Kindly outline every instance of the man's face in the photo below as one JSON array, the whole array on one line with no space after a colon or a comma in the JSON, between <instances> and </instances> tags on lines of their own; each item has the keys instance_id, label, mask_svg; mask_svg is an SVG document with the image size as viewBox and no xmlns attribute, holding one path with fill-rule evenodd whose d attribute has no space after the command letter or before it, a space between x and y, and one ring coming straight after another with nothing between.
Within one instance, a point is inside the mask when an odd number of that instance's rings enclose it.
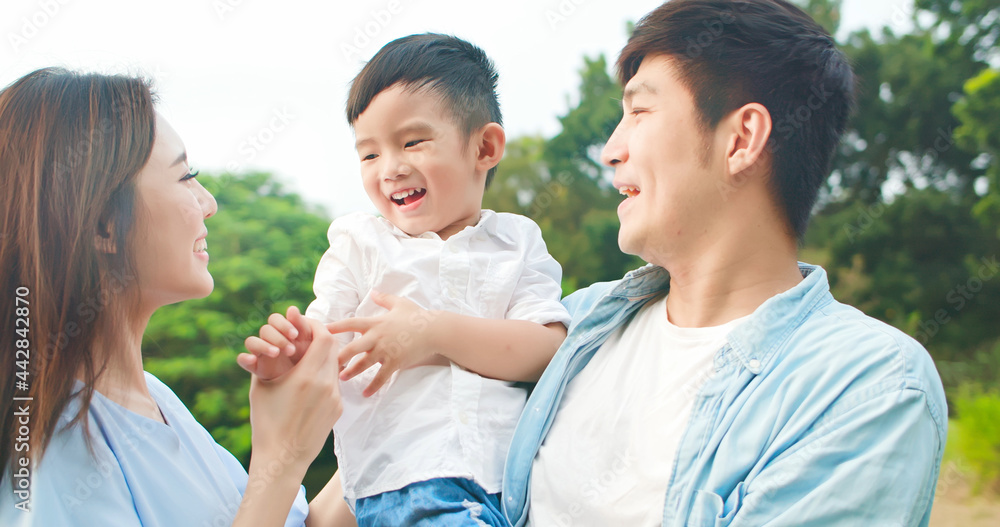
<instances>
[{"instance_id":1,"label":"man's face","mask_svg":"<svg viewBox=\"0 0 1000 527\"><path fill-rule=\"evenodd\" d=\"M626 198L617 209L620 221L619 245L624 252L637 255L649 262L666 267L672 255L685 254L693 244L710 232L711 224L724 195L718 184L723 165L710 154L716 148L714 134L705 132L700 125L692 94L678 80L672 59L658 55L644 58L636 74L626 85L623 98L624 116L604 148L601 161L615 169L614 185Z\"/></svg>"}]
</instances>

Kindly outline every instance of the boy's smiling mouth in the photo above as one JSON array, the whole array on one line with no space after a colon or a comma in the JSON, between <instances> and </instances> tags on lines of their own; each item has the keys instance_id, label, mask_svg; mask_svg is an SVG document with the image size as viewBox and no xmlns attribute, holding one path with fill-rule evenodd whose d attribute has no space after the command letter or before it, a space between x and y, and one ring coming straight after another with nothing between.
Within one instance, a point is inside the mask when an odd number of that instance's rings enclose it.
<instances>
[{"instance_id":1,"label":"boy's smiling mouth","mask_svg":"<svg viewBox=\"0 0 1000 527\"><path fill-rule=\"evenodd\" d=\"M426 188L413 188L391 193L390 198L397 206L403 206L410 205L419 201L426 195Z\"/></svg>"}]
</instances>

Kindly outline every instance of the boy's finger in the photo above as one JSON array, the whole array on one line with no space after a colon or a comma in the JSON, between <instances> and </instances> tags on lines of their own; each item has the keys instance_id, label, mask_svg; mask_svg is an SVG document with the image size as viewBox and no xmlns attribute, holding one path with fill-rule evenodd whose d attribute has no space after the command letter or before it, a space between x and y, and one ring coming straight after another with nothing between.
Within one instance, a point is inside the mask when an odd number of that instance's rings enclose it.
<instances>
[{"instance_id":1,"label":"boy's finger","mask_svg":"<svg viewBox=\"0 0 1000 527\"><path fill-rule=\"evenodd\" d=\"M366 353L350 364L340 372L340 379L343 381L347 381L371 367L378 362L370 353Z\"/></svg>"},{"instance_id":2,"label":"boy's finger","mask_svg":"<svg viewBox=\"0 0 1000 527\"><path fill-rule=\"evenodd\" d=\"M372 300L378 305L382 307L390 310L394 308L400 299L401 297L373 290L371 296Z\"/></svg>"},{"instance_id":3,"label":"boy's finger","mask_svg":"<svg viewBox=\"0 0 1000 527\"><path fill-rule=\"evenodd\" d=\"M272 326L290 341L294 339L298 332L297 331L292 323L280 313L272 313L268 318L268 325Z\"/></svg>"},{"instance_id":4,"label":"boy's finger","mask_svg":"<svg viewBox=\"0 0 1000 527\"><path fill-rule=\"evenodd\" d=\"M280 349L258 337L252 336L245 339L245 346L247 350L255 355L262 356L275 357L280 353Z\"/></svg>"},{"instance_id":5,"label":"boy's finger","mask_svg":"<svg viewBox=\"0 0 1000 527\"><path fill-rule=\"evenodd\" d=\"M365 397L370 397L376 393L391 377L394 372L392 369L383 364L369 385L365 389L362 395Z\"/></svg>"},{"instance_id":6,"label":"boy's finger","mask_svg":"<svg viewBox=\"0 0 1000 527\"><path fill-rule=\"evenodd\" d=\"M309 326L301 319L303 318L297 306L289 306L286 312L286 318L292 326L291 331L293 332L288 334L291 340L295 340L299 338L308 338Z\"/></svg>"},{"instance_id":7,"label":"boy's finger","mask_svg":"<svg viewBox=\"0 0 1000 527\"><path fill-rule=\"evenodd\" d=\"M366 333L378 320L374 317L354 317L352 318L347 318L334 322L326 324L327 330L331 333L355 332L360 333Z\"/></svg>"},{"instance_id":8,"label":"boy's finger","mask_svg":"<svg viewBox=\"0 0 1000 527\"><path fill-rule=\"evenodd\" d=\"M257 358L255 355L246 353L240 353L237 357L237 362L243 369L252 374L256 374Z\"/></svg>"},{"instance_id":9,"label":"boy's finger","mask_svg":"<svg viewBox=\"0 0 1000 527\"><path fill-rule=\"evenodd\" d=\"M294 350L294 345L287 339L285 335L271 325L270 324L262 326L260 332L260 338L280 350Z\"/></svg>"},{"instance_id":10,"label":"boy's finger","mask_svg":"<svg viewBox=\"0 0 1000 527\"><path fill-rule=\"evenodd\" d=\"M363 335L343 347L338 354L338 360L341 365L346 365L357 355L369 351L374 347L375 339L368 335Z\"/></svg>"},{"instance_id":11,"label":"boy's finger","mask_svg":"<svg viewBox=\"0 0 1000 527\"><path fill-rule=\"evenodd\" d=\"M334 361L336 357L334 346L335 347L336 342L330 333L323 331L324 327L322 323L309 318L303 317L303 320L310 326L310 330L314 337L300 361L294 366L292 371L301 370L307 371L306 375L314 375L326 364L330 361Z\"/></svg>"}]
</instances>

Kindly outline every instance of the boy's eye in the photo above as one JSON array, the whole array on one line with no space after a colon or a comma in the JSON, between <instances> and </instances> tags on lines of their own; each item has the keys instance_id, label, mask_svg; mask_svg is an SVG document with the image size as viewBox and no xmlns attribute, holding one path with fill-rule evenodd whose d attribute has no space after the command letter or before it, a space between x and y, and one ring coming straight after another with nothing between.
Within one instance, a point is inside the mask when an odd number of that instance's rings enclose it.
<instances>
[{"instance_id":1,"label":"boy's eye","mask_svg":"<svg viewBox=\"0 0 1000 527\"><path fill-rule=\"evenodd\" d=\"M423 138L418 140L408 141L405 145L406 148L408 148L424 142Z\"/></svg>"},{"instance_id":2,"label":"boy's eye","mask_svg":"<svg viewBox=\"0 0 1000 527\"><path fill-rule=\"evenodd\" d=\"M188 173L183 177L182 177L181 181L185 181L191 179L193 179L198 176L200 172L196 170L190 169L189 169Z\"/></svg>"},{"instance_id":3,"label":"boy's eye","mask_svg":"<svg viewBox=\"0 0 1000 527\"><path fill-rule=\"evenodd\" d=\"M375 159L377 156L374 154L369 154L362 157L363 162L364 161L366 161Z\"/></svg>"}]
</instances>

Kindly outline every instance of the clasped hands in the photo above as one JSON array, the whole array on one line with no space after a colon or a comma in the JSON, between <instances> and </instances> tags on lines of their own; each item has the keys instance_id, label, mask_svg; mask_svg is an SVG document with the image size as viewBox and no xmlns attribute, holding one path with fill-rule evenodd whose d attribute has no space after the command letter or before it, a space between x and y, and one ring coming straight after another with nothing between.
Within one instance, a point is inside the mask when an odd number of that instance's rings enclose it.
<instances>
[{"instance_id":1,"label":"clasped hands","mask_svg":"<svg viewBox=\"0 0 1000 527\"><path fill-rule=\"evenodd\" d=\"M362 394L367 397L373 395L399 370L436 361L431 327L435 316L433 311L423 309L408 299L372 291L373 302L389 311L376 317L352 317L326 324L326 329L332 334L355 332L362 335L345 346L337 353L341 380L347 381L377 363L382 366ZM248 337L244 343L248 353L242 353L236 358L239 365L262 380L270 380L281 376L299 362L314 339L313 327L322 327L311 323L295 306L290 306L285 315L272 313L257 336Z\"/></svg>"}]
</instances>

